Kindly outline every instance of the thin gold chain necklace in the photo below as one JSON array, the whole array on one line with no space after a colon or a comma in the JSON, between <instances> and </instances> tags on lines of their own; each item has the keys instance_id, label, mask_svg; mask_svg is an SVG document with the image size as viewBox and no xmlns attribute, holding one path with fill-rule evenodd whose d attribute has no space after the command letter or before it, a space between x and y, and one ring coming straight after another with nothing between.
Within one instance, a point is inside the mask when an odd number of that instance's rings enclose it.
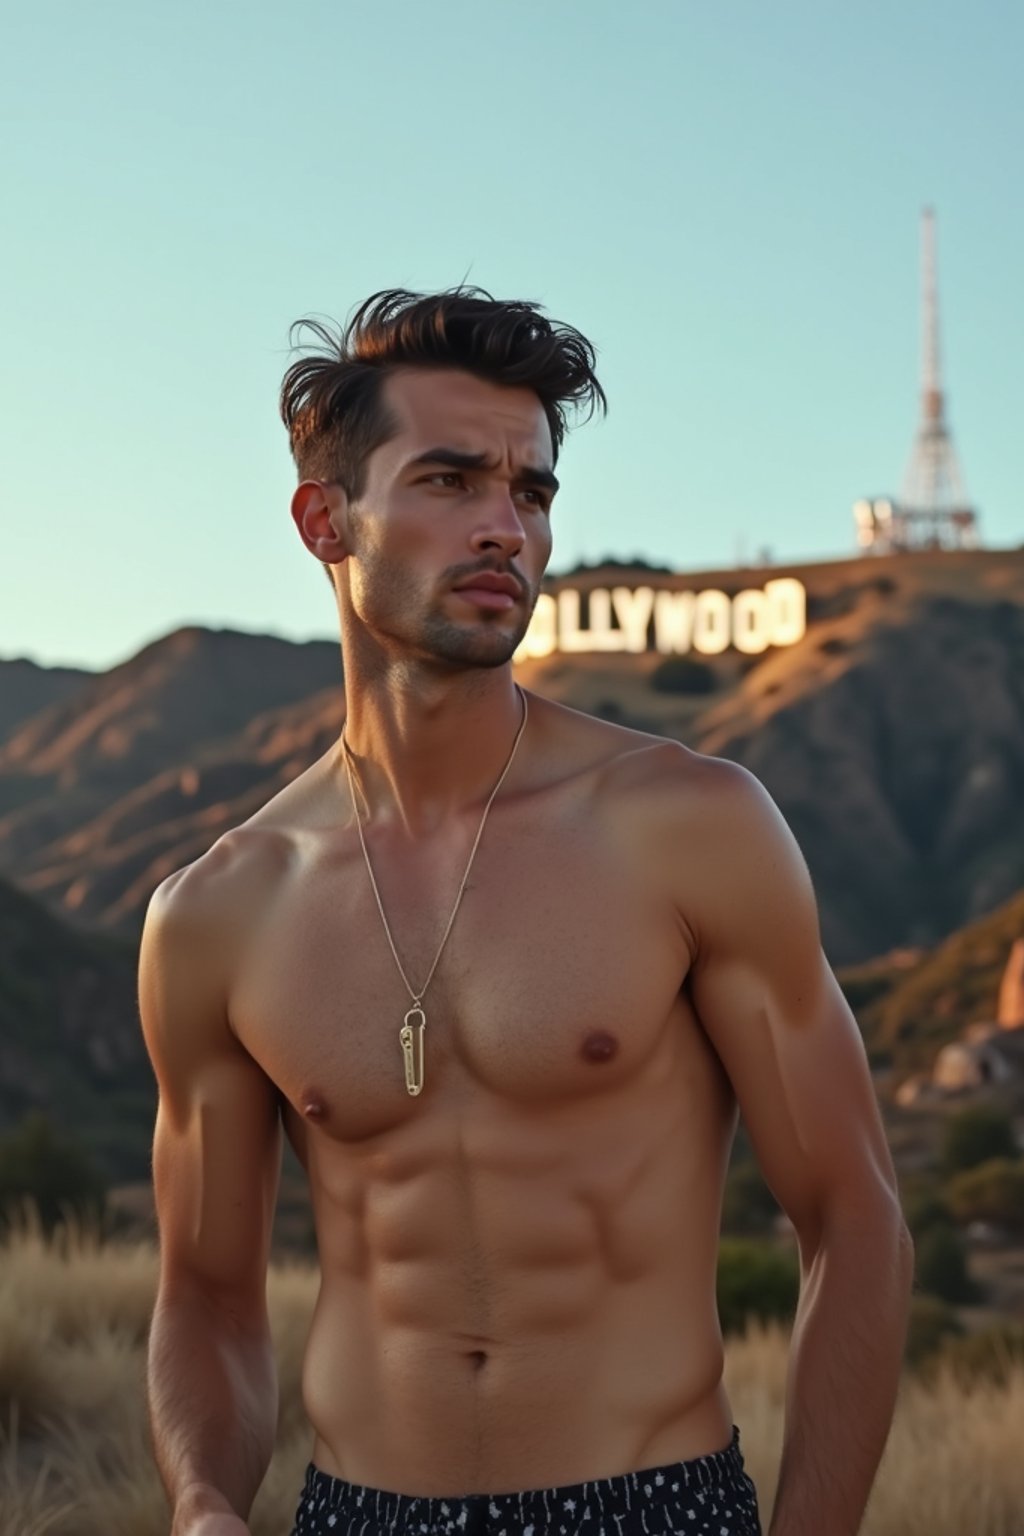
<instances>
[{"instance_id":1,"label":"thin gold chain necklace","mask_svg":"<svg viewBox=\"0 0 1024 1536\"><path fill-rule=\"evenodd\" d=\"M426 1022L423 999L432 980L454 924L465 890L490 809L510 770L527 723L528 706L526 693L516 684L516 690L522 702L522 718L506 763L487 801L458 892L438 949L423 986L417 992L411 985L398 954L384 908L366 845L356 794L357 779L353 756L343 727L341 741L360 845L386 937L397 968L409 994L412 1006L405 1014L399 1035L403 1057L406 1089L413 1097L422 1091L424 1080L424 1055L423 1038ZM359 782L360 796L369 811L367 798Z\"/></svg>"}]
</instances>

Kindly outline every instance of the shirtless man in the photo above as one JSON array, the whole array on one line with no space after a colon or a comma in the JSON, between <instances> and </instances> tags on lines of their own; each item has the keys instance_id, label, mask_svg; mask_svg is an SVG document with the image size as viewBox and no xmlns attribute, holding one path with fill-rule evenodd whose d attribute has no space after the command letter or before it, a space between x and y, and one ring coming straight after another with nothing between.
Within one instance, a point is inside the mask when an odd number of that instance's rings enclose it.
<instances>
[{"instance_id":1,"label":"shirtless man","mask_svg":"<svg viewBox=\"0 0 1024 1536\"><path fill-rule=\"evenodd\" d=\"M604 405L588 342L529 308L464 290L425 297L392 292L367 301L341 340L289 369L281 401L301 479L291 507L298 532L337 589L348 717L340 742L244 823L158 887L147 914L139 971L142 1019L161 1094L153 1160L161 1235L161 1279L150 1344L150 1402L155 1448L178 1536L240 1536L274 1446L277 1394L264 1284L283 1129L308 1172L323 1276L304 1361L304 1400L315 1438L294 1529L303 1536L372 1536L383 1531L602 1536L669 1530L747 1536L761 1529L725 1390L715 1280L723 1180L740 1110L767 1180L797 1231L802 1270L773 1536L854 1536L891 1423L911 1284L912 1256L860 1037L823 955L806 866L772 800L744 769L521 693L511 671L550 553L554 472L569 405Z\"/></svg>"}]
</instances>

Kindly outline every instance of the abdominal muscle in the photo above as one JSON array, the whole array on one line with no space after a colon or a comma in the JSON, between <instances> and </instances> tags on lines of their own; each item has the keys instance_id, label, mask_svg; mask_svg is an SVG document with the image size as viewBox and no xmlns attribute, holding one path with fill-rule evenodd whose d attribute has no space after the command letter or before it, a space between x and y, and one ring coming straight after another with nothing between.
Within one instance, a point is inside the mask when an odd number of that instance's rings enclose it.
<instances>
[{"instance_id":1,"label":"abdominal muscle","mask_svg":"<svg viewBox=\"0 0 1024 1536\"><path fill-rule=\"evenodd\" d=\"M710 1453L728 1445L733 1418L721 1381L723 1358L714 1291L721 1185L733 1120L725 1099L660 1114L647 1095L638 1095L635 1121L617 1094L613 1129L589 1107L574 1126L563 1113L552 1126L492 1104L469 1116L451 1113L393 1132L387 1144L356 1152L320 1133L305 1146L320 1237L322 1285L308 1341L303 1380L305 1407L316 1434L312 1459L322 1471L365 1485L418 1496L496 1493L587 1481Z\"/></svg>"}]
</instances>

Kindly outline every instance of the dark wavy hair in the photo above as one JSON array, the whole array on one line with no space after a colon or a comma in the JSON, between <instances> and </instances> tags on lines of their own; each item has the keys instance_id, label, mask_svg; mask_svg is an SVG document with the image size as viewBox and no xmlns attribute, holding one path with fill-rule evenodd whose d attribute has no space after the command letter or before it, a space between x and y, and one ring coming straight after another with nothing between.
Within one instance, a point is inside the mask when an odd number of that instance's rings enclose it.
<instances>
[{"instance_id":1,"label":"dark wavy hair","mask_svg":"<svg viewBox=\"0 0 1024 1536\"><path fill-rule=\"evenodd\" d=\"M499 385L530 388L539 397L549 423L555 460L568 427L567 406L591 414L608 409L605 394L595 375L595 348L574 328L548 320L538 307L522 301L498 301L481 288L460 286L440 293L419 294L400 289L383 290L364 301L342 329L316 319L299 320L290 329L293 348L311 344L318 349L290 365L282 382L280 409L300 477L340 484L351 499L364 490L366 459L396 428L382 400L382 387L396 367L457 368Z\"/></svg>"}]
</instances>

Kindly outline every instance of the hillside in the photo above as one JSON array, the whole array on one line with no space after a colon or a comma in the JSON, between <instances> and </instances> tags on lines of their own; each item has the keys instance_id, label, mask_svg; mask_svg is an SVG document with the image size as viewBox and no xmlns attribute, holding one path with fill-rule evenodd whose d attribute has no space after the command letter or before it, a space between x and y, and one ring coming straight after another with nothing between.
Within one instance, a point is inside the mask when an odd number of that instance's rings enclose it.
<instances>
[{"instance_id":1,"label":"hillside","mask_svg":"<svg viewBox=\"0 0 1024 1536\"><path fill-rule=\"evenodd\" d=\"M818 892L826 950L835 964L848 965L901 946L926 946L1004 901L1024 885L1024 552L918 555L786 569L808 589L808 631L802 643L756 657L731 651L697 662L710 676L711 692L659 693L653 685L671 665L657 655L553 657L522 666L524 681L564 701L675 737L698 750L742 762L764 782L789 820L806 855ZM700 585L732 592L764 581L765 571L701 573ZM622 574L605 569L586 574L586 585L610 586ZM649 586L667 585L667 578L644 574Z\"/></svg>"},{"instance_id":2,"label":"hillside","mask_svg":"<svg viewBox=\"0 0 1024 1536\"><path fill-rule=\"evenodd\" d=\"M0 745L4 742L25 722L51 705L68 697L94 675L84 669L68 667L44 667L27 658L0 659Z\"/></svg>"},{"instance_id":3,"label":"hillside","mask_svg":"<svg viewBox=\"0 0 1024 1536\"><path fill-rule=\"evenodd\" d=\"M917 957L902 955L842 971L839 978L858 1019L869 1051L878 1063L890 1063L902 1072L931 1065L940 1047L955 1038L968 1023L995 1021L999 986L1013 942L1024 935L1024 893L1023 889L994 912L954 933L935 949Z\"/></svg>"},{"instance_id":4,"label":"hillside","mask_svg":"<svg viewBox=\"0 0 1024 1536\"><path fill-rule=\"evenodd\" d=\"M111 1177L145 1177L156 1095L138 1024L135 971L135 946L105 935L81 935L61 923L35 901L0 880L0 1131L12 1127L29 1109L42 1109L58 1128L84 1141Z\"/></svg>"},{"instance_id":5,"label":"hillside","mask_svg":"<svg viewBox=\"0 0 1024 1536\"><path fill-rule=\"evenodd\" d=\"M849 966L901 946L927 947L1007 900L1024 885L1024 550L845 560L767 572L797 576L808 588L808 629L803 641L786 649L665 660L653 650L640 654L557 654L518 666L523 684L576 707L628 722L746 764L766 783L796 832L816 882L826 948L834 964ZM76 925L132 936L157 880L201 851L329 748L343 719L339 649L332 640L298 646L270 637L189 629L172 634L23 722L0 748L0 870ZM659 571L604 566L577 573L571 581L583 592L632 579L658 588L680 580ZM765 570L701 572L691 584L733 592L765 580Z\"/></svg>"},{"instance_id":6,"label":"hillside","mask_svg":"<svg viewBox=\"0 0 1024 1536\"><path fill-rule=\"evenodd\" d=\"M96 675L73 696L47 708L25 724L0 749L0 867L18 886L44 899L51 909L87 928L106 928L130 936L137 931L150 892L164 875L204 851L224 828L242 819L323 750L340 725L341 656L336 642L297 644L272 637L192 628L173 632L107 674ZM326 709L331 725L321 728L318 716Z\"/></svg>"},{"instance_id":7,"label":"hillside","mask_svg":"<svg viewBox=\"0 0 1024 1536\"><path fill-rule=\"evenodd\" d=\"M313 641L301 645L275 637L192 627L172 632L108 672L90 675L85 683L22 723L0 750L0 771L8 798L20 779L25 798L42 798L55 789L74 804L134 788L167 767L189 761L210 742L240 730L259 714L305 698L342 679L338 643Z\"/></svg>"}]
</instances>

